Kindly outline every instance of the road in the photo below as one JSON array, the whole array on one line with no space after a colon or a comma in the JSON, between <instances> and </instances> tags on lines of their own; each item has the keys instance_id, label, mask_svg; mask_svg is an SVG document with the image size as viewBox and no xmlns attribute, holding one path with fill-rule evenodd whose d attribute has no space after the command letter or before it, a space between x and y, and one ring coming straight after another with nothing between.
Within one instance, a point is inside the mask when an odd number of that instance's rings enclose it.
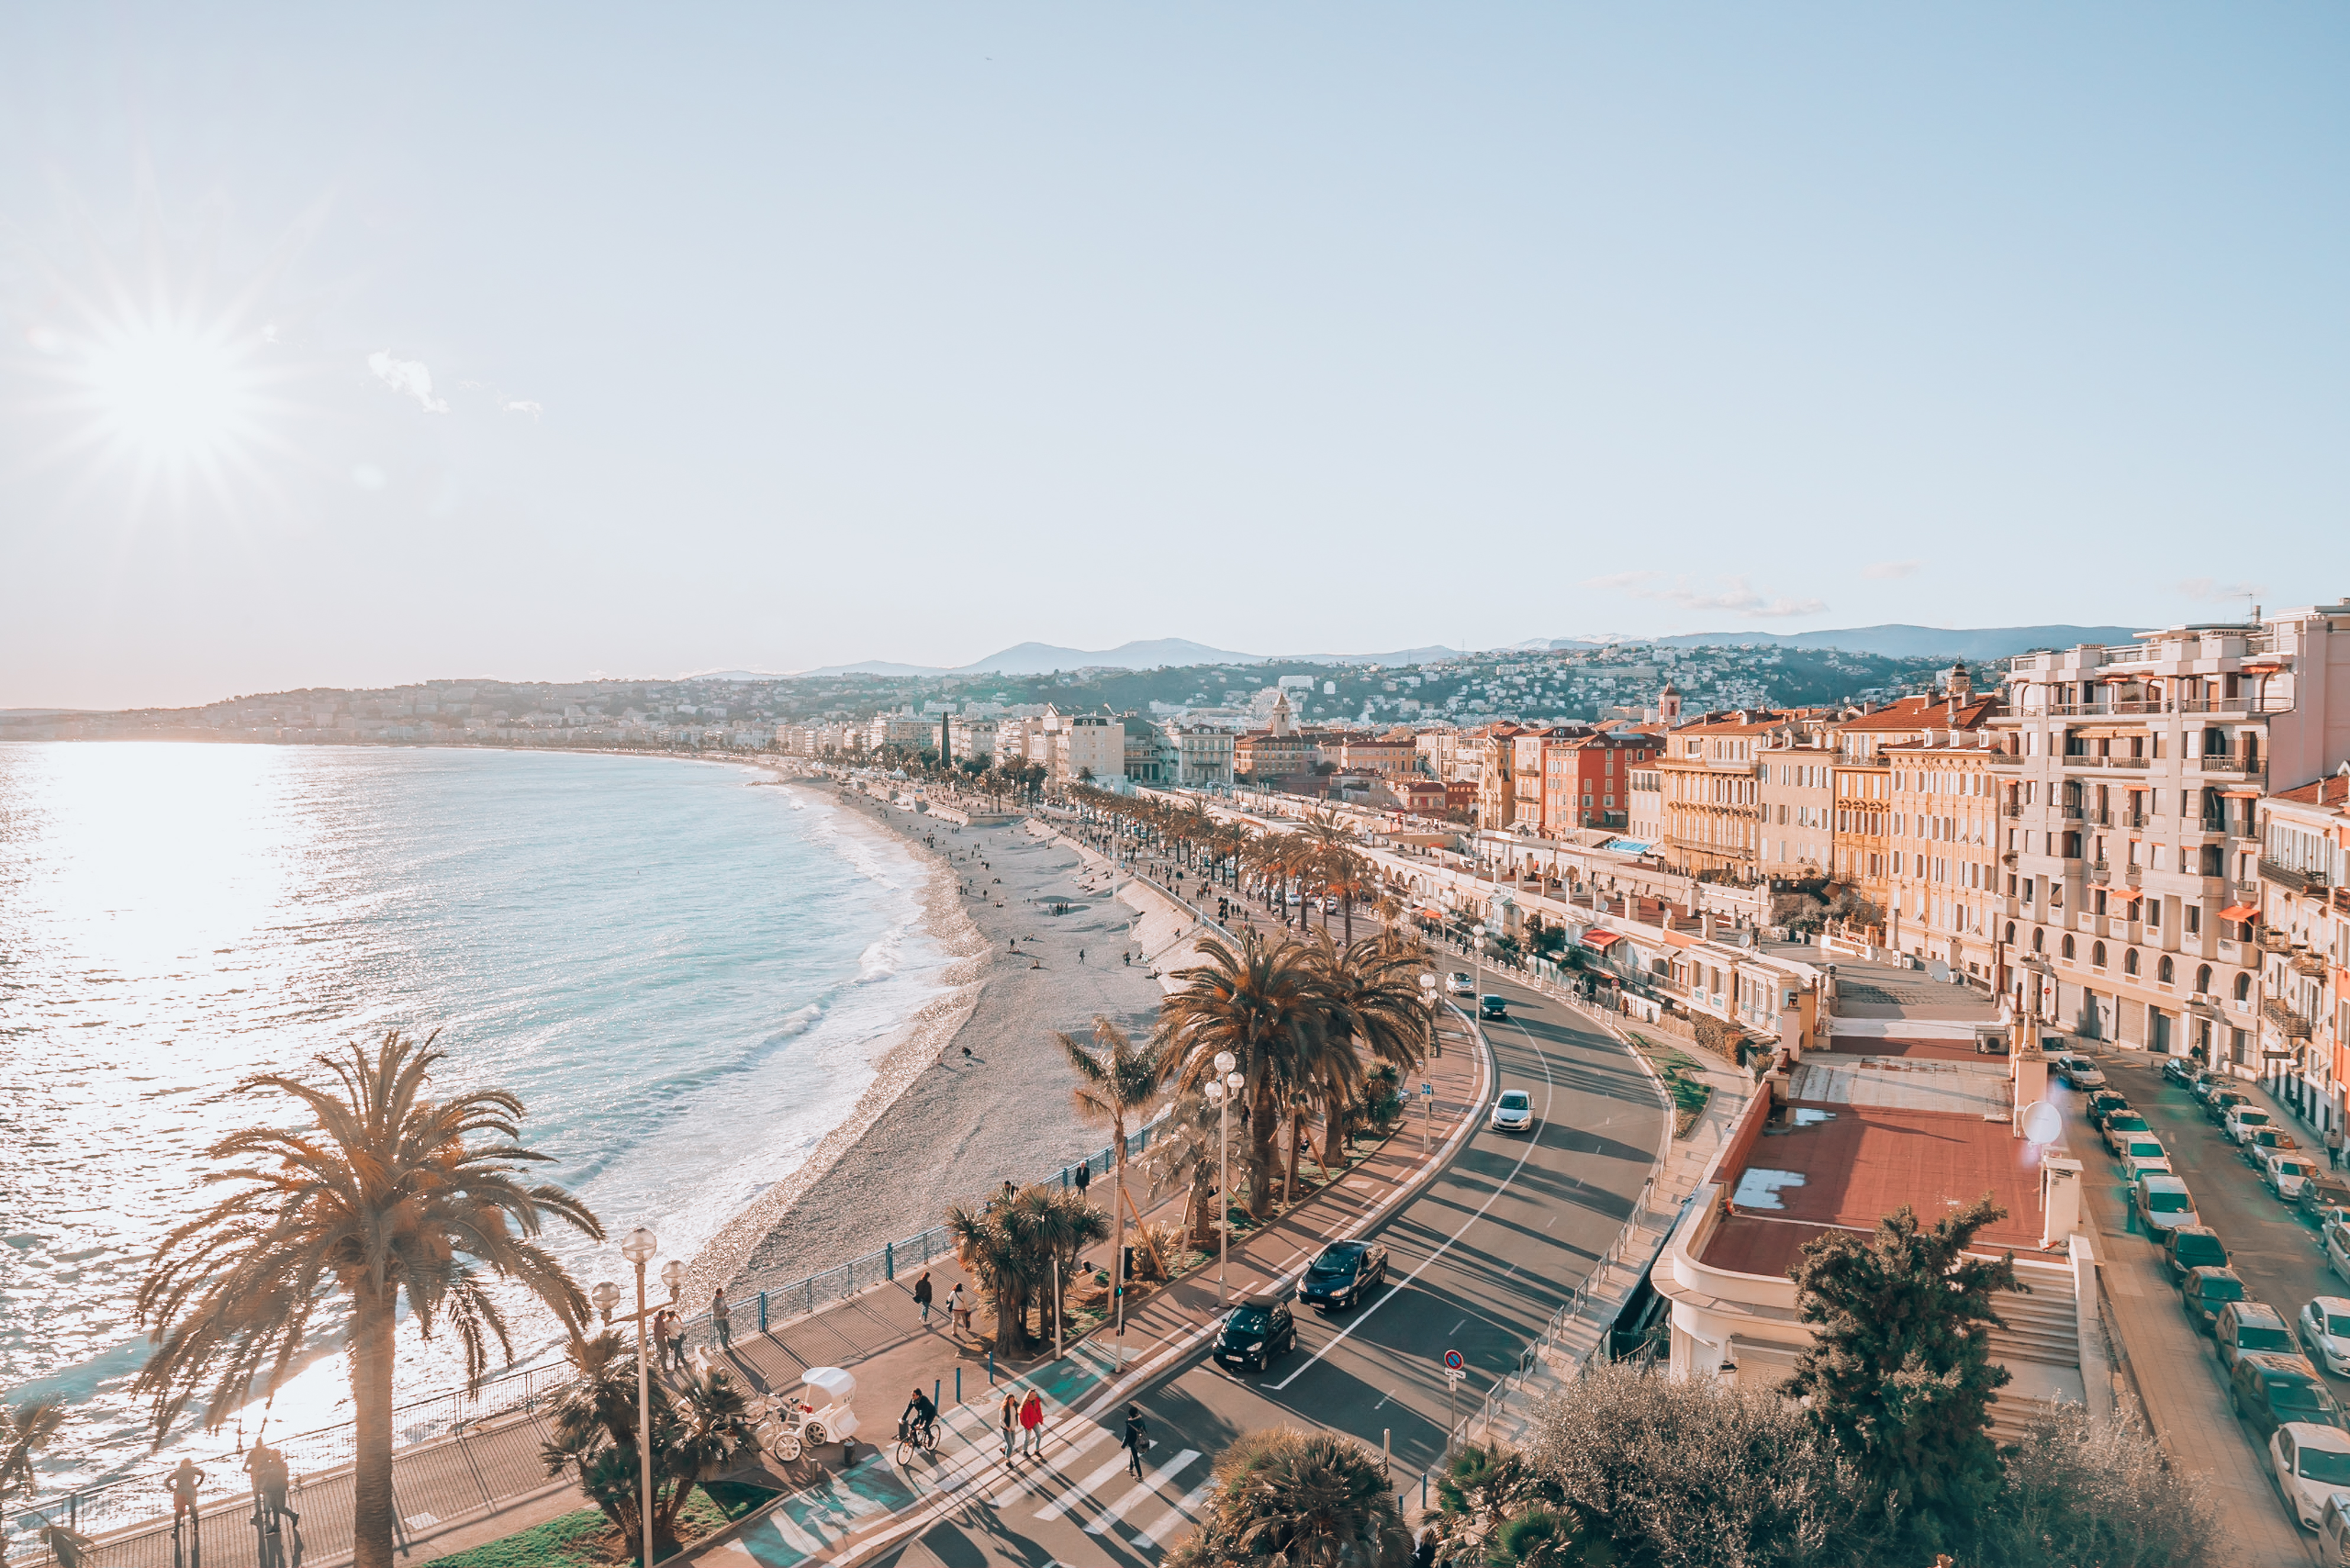
<instances>
[{"instance_id":1,"label":"road","mask_svg":"<svg viewBox=\"0 0 2350 1568\"><path fill-rule=\"evenodd\" d=\"M1202 1502L1214 1456L1239 1434L1273 1426L1328 1427L1393 1452L1396 1486L1417 1507L1421 1476L1440 1459L1451 1406L1440 1363L1445 1349L1459 1349L1469 1366L1457 1407L1472 1409L1591 1269L1631 1213L1667 1127L1656 1088L1619 1044L1564 1005L1487 973L1489 988L1511 997L1511 1020L1486 1025L1498 1072L1494 1091L1525 1089L1541 1116L1534 1135L1505 1136L1480 1127L1431 1185L1376 1232L1391 1251L1390 1283L1357 1310L1326 1315L1298 1310L1299 1349L1261 1375L1232 1376L1196 1354L1139 1394L1154 1444L1139 1483L1129 1478L1109 1427L1087 1430L1051 1461L1033 1461L877 1561L907 1568L1150 1563L1188 1531ZM1234 1286L1264 1287L1262 1272Z\"/></svg>"}]
</instances>

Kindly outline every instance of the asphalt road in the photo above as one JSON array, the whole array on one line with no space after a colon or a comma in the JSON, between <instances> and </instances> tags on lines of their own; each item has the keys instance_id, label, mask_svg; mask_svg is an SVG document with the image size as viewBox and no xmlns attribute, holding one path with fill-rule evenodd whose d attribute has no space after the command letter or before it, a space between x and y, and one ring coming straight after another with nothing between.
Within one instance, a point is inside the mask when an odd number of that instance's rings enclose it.
<instances>
[{"instance_id":1,"label":"asphalt road","mask_svg":"<svg viewBox=\"0 0 2350 1568\"><path fill-rule=\"evenodd\" d=\"M1503 1136L1480 1127L1431 1186L1375 1233L1391 1250L1390 1283L1357 1309L1326 1315L1298 1308L1298 1349L1262 1375L1236 1376L1212 1366L1203 1351L1140 1394L1153 1442L1142 1483L1128 1478L1113 1432L1087 1433L1076 1451L1027 1477L1010 1473L999 1489L877 1560L910 1568L1150 1563L1191 1528L1217 1454L1240 1433L1278 1425L1332 1428L1393 1452L1396 1486L1417 1506L1421 1475L1440 1458L1450 1407L1442 1353L1457 1348L1468 1364L1457 1407L1464 1413L1480 1402L1614 1240L1647 1180L1666 1122L1653 1083L1618 1044L1563 1005L1505 982L1488 971L1488 989L1511 996L1511 1020L1486 1025L1499 1071L1492 1091L1527 1090L1541 1119L1533 1135Z\"/></svg>"}]
</instances>

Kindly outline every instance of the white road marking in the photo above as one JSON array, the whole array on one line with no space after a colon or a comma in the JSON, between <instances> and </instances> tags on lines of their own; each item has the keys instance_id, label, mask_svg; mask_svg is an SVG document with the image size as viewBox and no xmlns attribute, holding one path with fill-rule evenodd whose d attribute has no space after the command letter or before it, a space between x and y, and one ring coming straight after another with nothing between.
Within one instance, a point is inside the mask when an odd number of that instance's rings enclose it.
<instances>
[{"instance_id":1,"label":"white road marking","mask_svg":"<svg viewBox=\"0 0 2350 1568\"><path fill-rule=\"evenodd\" d=\"M1374 1406L1375 1412L1395 1397L1399 1390L1391 1388L1383 1396L1382 1399Z\"/></svg>"},{"instance_id":2,"label":"white road marking","mask_svg":"<svg viewBox=\"0 0 2350 1568\"><path fill-rule=\"evenodd\" d=\"M1146 1549L1157 1546L1164 1537L1191 1515L1213 1490L1212 1479L1188 1493L1170 1510L1137 1538L1135 1544Z\"/></svg>"},{"instance_id":3,"label":"white road marking","mask_svg":"<svg viewBox=\"0 0 2350 1568\"><path fill-rule=\"evenodd\" d=\"M1122 1457L1112 1459L1083 1480L1071 1486L1050 1504L1037 1511L1035 1517L1041 1521L1049 1521L1059 1517L1079 1499L1088 1494L1115 1473L1126 1468L1128 1460Z\"/></svg>"},{"instance_id":4,"label":"white road marking","mask_svg":"<svg viewBox=\"0 0 2350 1568\"><path fill-rule=\"evenodd\" d=\"M988 1501L988 1507L1001 1511L1043 1482L1058 1482L1063 1479L1048 1468L1025 1473ZM1112 1435L1109 1428L1092 1426L1086 1436L1069 1447L1055 1459L1046 1461L1048 1465L1073 1460Z\"/></svg>"},{"instance_id":5,"label":"white road marking","mask_svg":"<svg viewBox=\"0 0 2350 1568\"><path fill-rule=\"evenodd\" d=\"M1107 1532L1133 1507L1146 1499L1159 1496L1159 1487L1200 1457L1199 1450L1185 1449L1152 1471L1114 1504L1086 1527L1088 1533L1101 1534Z\"/></svg>"},{"instance_id":6,"label":"white road marking","mask_svg":"<svg viewBox=\"0 0 2350 1568\"><path fill-rule=\"evenodd\" d=\"M1470 1320L1465 1316L1449 1329L1447 1334L1448 1338L1456 1334Z\"/></svg>"}]
</instances>

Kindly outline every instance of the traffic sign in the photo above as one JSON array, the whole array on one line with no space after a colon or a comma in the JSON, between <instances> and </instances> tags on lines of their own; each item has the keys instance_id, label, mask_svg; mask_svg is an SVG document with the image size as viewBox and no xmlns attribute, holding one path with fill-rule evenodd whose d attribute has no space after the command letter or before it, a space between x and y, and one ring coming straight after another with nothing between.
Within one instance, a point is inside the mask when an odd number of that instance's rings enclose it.
<instances>
[{"instance_id":1,"label":"traffic sign","mask_svg":"<svg viewBox=\"0 0 2350 1568\"><path fill-rule=\"evenodd\" d=\"M1433 1094L1432 1084L1424 1080L1420 1085L1420 1093L1423 1097L1432 1097Z\"/></svg>"},{"instance_id":2,"label":"traffic sign","mask_svg":"<svg viewBox=\"0 0 2350 1568\"><path fill-rule=\"evenodd\" d=\"M1465 1365L1464 1356L1456 1349L1448 1349L1443 1355L1443 1364L1448 1370L1457 1372L1462 1370Z\"/></svg>"}]
</instances>

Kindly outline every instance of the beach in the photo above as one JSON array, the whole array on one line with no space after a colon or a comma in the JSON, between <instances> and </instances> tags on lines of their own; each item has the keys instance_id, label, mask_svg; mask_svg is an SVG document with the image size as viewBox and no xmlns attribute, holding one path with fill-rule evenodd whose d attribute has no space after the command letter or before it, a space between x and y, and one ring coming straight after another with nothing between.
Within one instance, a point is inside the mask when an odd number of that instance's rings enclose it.
<instances>
[{"instance_id":1,"label":"beach","mask_svg":"<svg viewBox=\"0 0 2350 1568\"><path fill-rule=\"evenodd\" d=\"M1104 1147L1108 1130L1080 1119L1069 1099L1076 1080L1055 1037L1062 1031L1089 1040L1097 1015L1106 1016L1138 1038L1151 1031L1159 996L1137 931L1163 946L1177 924L1145 888L1140 897L1150 918L1106 895L1106 877L1077 849L1024 821L1000 827L963 827L823 784L795 781L789 787L816 790L912 845L932 871L925 906L931 934L957 959L946 976L951 990L924 1008L884 1051L857 1111L828 1136L795 1175L761 1194L695 1259L685 1294L697 1302L722 1282L735 1295L754 1278L770 1283L828 1269L939 1223L949 1203L982 1199L1006 1180L1038 1179ZM986 897L963 894L966 878Z\"/></svg>"}]
</instances>

